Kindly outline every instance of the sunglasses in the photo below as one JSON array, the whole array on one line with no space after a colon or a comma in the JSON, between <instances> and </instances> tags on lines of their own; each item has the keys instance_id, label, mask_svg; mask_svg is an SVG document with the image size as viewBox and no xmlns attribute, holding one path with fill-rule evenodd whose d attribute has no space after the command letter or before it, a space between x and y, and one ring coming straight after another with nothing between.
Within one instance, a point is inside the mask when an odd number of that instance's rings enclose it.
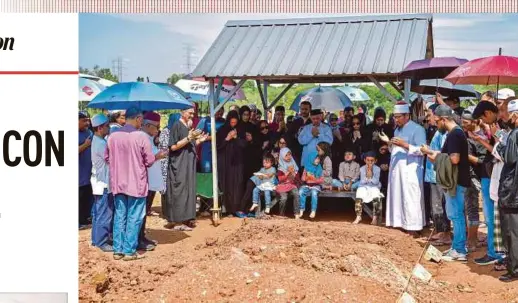
<instances>
[{"instance_id":1,"label":"sunglasses","mask_svg":"<svg viewBox=\"0 0 518 303\"><path fill-rule=\"evenodd\" d=\"M360 123L353 123L353 125L360 125Z\"/></svg>"},{"instance_id":2,"label":"sunglasses","mask_svg":"<svg viewBox=\"0 0 518 303\"><path fill-rule=\"evenodd\" d=\"M259 128L262 130L266 130L270 128L267 126Z\"/></svg>"},{"instance_id":3,"label":"sunglasses","mask_svg":"<svg viewBox=\"0 0 518 303\"><path fill-rule=\"evenodd\" d=\"M279 144L281 145L285 145L288 143L280 141Z\"/></svg>"},{"instance_id":4,"label":"sunglasses","mask_svg":"<svg viewBox=\"0 0 518 303\"><path fill-rule=\"evenodd\" d=\"M329 120L332 122L337 121L339 120L337 118L333 118Z\"/></svg>"}]
</instances>

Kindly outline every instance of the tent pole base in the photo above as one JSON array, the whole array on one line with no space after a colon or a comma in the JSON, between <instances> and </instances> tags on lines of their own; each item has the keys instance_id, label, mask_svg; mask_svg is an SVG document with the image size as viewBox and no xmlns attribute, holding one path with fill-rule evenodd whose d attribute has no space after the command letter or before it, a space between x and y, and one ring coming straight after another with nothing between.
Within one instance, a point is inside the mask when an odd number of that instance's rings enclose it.
<instances>
[{"instance_id":1,"label":"tent pole base","mask_svg":"<svg viewBox=\"0 0 518 303\"><path fill-rule=\"evenodd\" d=\"M215 227L219 226L221 223L221 208L212 208L211 210L213 213L212 218L212 222Z\"/></svg>"}]
</instances>

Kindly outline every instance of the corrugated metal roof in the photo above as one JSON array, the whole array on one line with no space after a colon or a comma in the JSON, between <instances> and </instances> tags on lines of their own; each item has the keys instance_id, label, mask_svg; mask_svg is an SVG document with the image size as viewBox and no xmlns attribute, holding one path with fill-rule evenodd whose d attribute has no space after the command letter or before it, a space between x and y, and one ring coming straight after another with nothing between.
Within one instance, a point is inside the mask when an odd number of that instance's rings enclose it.
<instances>
[{"instance_id":1,"label":"corrugated metal roof","mask_svg":"<svg viewBox=\"0 0 518 303\"><path fill-rule=\"evenodd\" d=\"M268 80L294 79L303 76L330 78L352 78L362 75L380 74L385 75L398 73L412 60L426 59L427 47L433 47L431 33L432 15L383 15L381 16L369 16L247 21L229 21L195 69L192 75L209 78L223 77L236 78L260 78Z\"/></svg>"}]
</instances>

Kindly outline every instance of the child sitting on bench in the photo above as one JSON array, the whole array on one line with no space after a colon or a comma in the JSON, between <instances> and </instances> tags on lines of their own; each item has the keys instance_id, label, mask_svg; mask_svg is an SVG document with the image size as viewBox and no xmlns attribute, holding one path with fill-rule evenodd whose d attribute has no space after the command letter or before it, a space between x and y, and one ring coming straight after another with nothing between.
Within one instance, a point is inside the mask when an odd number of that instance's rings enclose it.
<instances>
[{"instance_id":1,"label":"child sitting on bench","mask_svg":"<svg viewBox=\"0 0 518 303\"><path fill-rule=\"evenodd\" d=\"M297 219L303 216L304 210L305 212L306 198L311 195L311 211L310 218L315 218L318 202L318 196L321 190L321 185L324 181L323 173L323 169L320 163L320 158L316 151L311 151L307 156L305 160L304 167L304 171L302 176L302 180L303 184L299 191L300 208L300 212L296 218Z\"/></svg>"},{"instance_id":2,"label":"child sitting on bench","mask_svg":"<svg viewBox=\"0 0 518 303\"><path fill-rule=\"evenodd\" d=\"M355 159L355 154L351 149L347 149L344 155L344 162L340 163L339 170L339 180L333 180L333 187L338 187L339 189L343 188L346 191L356 190L358 186L358 182L360 175L360 167L358 163L354 161Z\"/></svg>"},{"instance_id":3,"label":"child sitting on bench","mask_svg":"<svg viewBox=\"0 0 518 303\"><path fill-rule=\"evenodd\" d=\"M376 161L376 153L371 151L371 152L366 153L364 157L365 165L361 167L360 172L361 177L360 178L359 186L356 192L356 199L355 204L356 218L353 224L358 224L362 218L362 204L372 202L373 208L373 215L371 225L378 225L378 219L382 210L382 206L381 199L383 195L380 190L381 188L380 178L381 168L375 165Z\"/></svg>"},{"instance_id":4,"label":"child sitting on bench","mask_svg":"<svg viewBox=\"0 0 518 303\"><path fill-rule=\"evenodd\" d=\"M250 211L254 211L258 206L260 202L260 191L264 192L265 200L265 213L268 214L270 213L271 203L271 194L275 191L276 187L275 185L276 181L276 170L273 166L275 159L271 154L268 153L263 156L263 167L250 178L255 184L256 186L253 191L253 204Z\"/></svg>"}]
</instances>

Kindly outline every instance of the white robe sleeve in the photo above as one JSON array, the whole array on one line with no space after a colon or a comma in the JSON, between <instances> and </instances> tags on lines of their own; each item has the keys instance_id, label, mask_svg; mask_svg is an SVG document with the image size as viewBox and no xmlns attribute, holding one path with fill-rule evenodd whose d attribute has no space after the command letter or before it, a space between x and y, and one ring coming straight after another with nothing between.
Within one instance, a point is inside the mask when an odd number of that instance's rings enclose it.
<instances>
[{"instance_id":1,"label":"white robe sleeve","mask_svg":"<svg viewBox=\"0 0 518 303\"><path fill-rule=\"evenodd\" d=\"M412 142L408 142L409 146L409 150L408 151L409 155L418 156L423 156L423 154L420 150L421 146L426 143L426 134L424 128L420 127L421 126L415 125L413 133Z\"/></svg>"}]
</instances>

